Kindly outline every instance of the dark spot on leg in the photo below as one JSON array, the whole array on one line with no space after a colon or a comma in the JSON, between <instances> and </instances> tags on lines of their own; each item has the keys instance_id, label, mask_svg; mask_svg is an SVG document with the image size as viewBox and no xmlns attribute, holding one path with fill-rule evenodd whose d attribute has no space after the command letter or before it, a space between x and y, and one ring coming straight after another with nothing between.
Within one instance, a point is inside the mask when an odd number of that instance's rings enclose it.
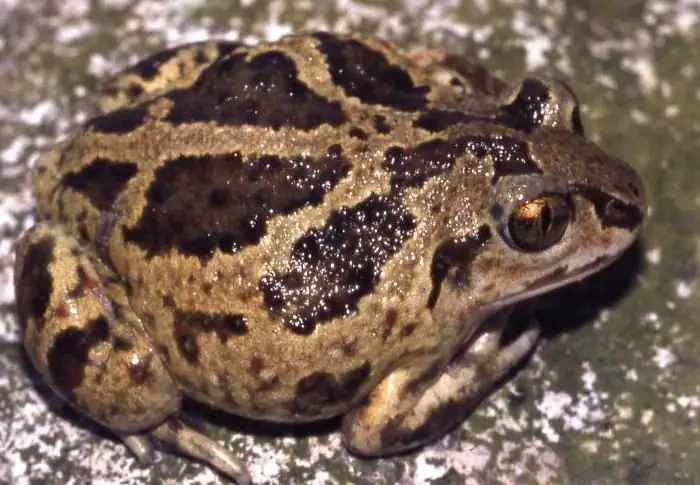
<instances>
[{"instance_id":1,"label":"dark spot on leg","mask_svg":"<svg viewBox=\"0 0 700 485\"><path fill-rule=\"evenodd\" d=\"M386 311L384 322L382 335L382 339L385 340L390 336L398 320L398 311L393 308Z\"/></svg>"},{"instance_id":2,"label":"dark spot on leg","mask_svg":"<svg viewBox=\"0 0 700 485\"><path fill-rule=\"evenodd\" d=\"M148 327L153 328L155 321L155 317L153 313L149 312L144 312L141 316L141 320L144 324L144 325Z\"/></svg>"},{"instance_id":3,"label":"dark spot on leg","mask_svg":"<svg viewBox=\"0 0 700 485\"><path fill-rule=\"evenodd\" d=\"M384 55L355 40L346 40L330 34L320 32L313 35L321 42L321 50L326 56L331 76L334 83L342 87L348 96L355 96L365 103L388 106L401 111L415 111L425 108L428 102L427 97L429 86L416 86L410 76L402 67L390 64Z\"/></svg>"},{"instance_id":4,"label":"dark spot on leg","mask_svg":"<svg viewBox=\"0 0 700 485\"><path fill-rule=\"evenodd\" d=\"M114 349L119 352L129 351L133 349L134 345L132 341L119 336L115 336L113 340Z\"/></svg>"},{"instance_id":5,"label":"dark spot on leg","mask_svg":"<svg viewBox=\"0 0 700 485\"><path fill-rule=\"evenodd\" d=\"M79 298L91 293L95 292L95 290L101 286L101 282L98 280L89 276L84 266L82 265L78 265L76 270L77 276L77 284L68 294L69 297L74 298Z\"/></svg>"},{"instance_id":6,"label":"dark spot on leg","mask_svg":"<svg viewBox=\"0 0 700 485\"><path fill-rule=\"evenodd\" d=\"M127 361L127 370L133 384L138 385L145 385L151 375L149 368L150 368L151 357L143 358L137 355L135 355Z\"/></svg>"},{"instance_id":7,"label":"dark spot on leg","mask_svg":"<svg viewBox=\"0 0 700 485\"><path fill-rule=\"evenodd\" d=\"M280 381L279 376L276 375L267 379L261 380L258 387L258 391L263 392L270 392L279 389L280 385Z\"/></svg>"},{"instance_id":8,"label":"dark spot on leg","mask_svg":"<svg viewBox=\"0 0 700 485\"><path fill-rule=\"evenodd\" d=\"M342 155L339 147L335 145L329 148L325 156L317 158L302 156L291 158L281 158L275 155L261 155L257 158L244 159L239 153L222 155L184 156L170 161L156 171L155 178L146 195L148 204L141 218L133 228L125 228L124 233L126 240L137 244L151 256L167 253L173 248L186 255L191 255L206 260L216 252L234 253L246 246L256 244L266 233L268 221L278 215L291 214L302 208L320 204L328 192L349 173L351 165Z\"/></svg>"},{"instance_id":9,"label":"dark spot on leg","mask_svg":"<svg viewBox=\"0 0 700 485\"><path fill-rule=\"evenodd\" d=\"M432 289L426 306L431 309L435 307L440 294L441 287L446 278L451 284L463 287L468 284L470 265L491 237L491 231L488 225L482 225L474 236L466 238L451 239L442 243L434 253L431 268Z\"/></svg>"},{"instance_id":10,"label":"dark spot on leg","mask_svg":"<svg viewBox=\"0 0 700 485\"><path fill-rule=\"evenodd\" d=\"M362 385L367 379L371 372L371 366L368 362L364 362L362 365L355 369L351 370L339 377L339 401L347 401L353 399Z\"/></svg>"},{"instance_id":11,"label":"dark spot on leg","mask_svg":"<svg viewBox=\"0 0 700 485\"><path fill-rule=\"evenodd\" d=\"M281 319L287 327L297 333L306 334L312 332L318 323L349 315L356 311L360 299L370 293L379 280L383 264L401 248L406 239L410 237L415 227L415 218L399 201L382 196L373 195L353 207L342 207L331 214L323 227L308 231L294 244L286 273L269 273L263 276L259 284L269 313L274 317Z\"/></svg>"},{"instance_id":12,"label":"dark spot on leg","mask_svg":"<svg viewBox=\"0 0 700 485\"><path fill-rule=\"evenodd\" d=\"M170 351L168 347L166 346L157 344L156 347L157 352L159 356L165 363L169 363L170 361Z\"/></svg>"},{"instance_id":13,"label":"dark spot on leg","mask_svg":"<svg viewBox=\"0 0 700 485\"><path fill-rule=\"evenodd\" d=\"M343 342L342 349L344 355L348 357L353 357L356 355L357 349L357 341L358 340L354 339L352 340Z\"/></svg>"},{"instance_id":14,"label":"dark spot on leg","mask_svg":"<svg viewBox=\"0 0 700 485\"><path fill-rule=\"evenodd\" d=\"M295 400L294 404L295 412L303 415L310 416L327 407L350 401L356 394L361 386L369 376L371 371L371 365L367 361L359 367L337 376L326 372L315 372L303 378L297 383Z\"/></svg>"},{"instance_id":15,"label":"dark spot on leg","mask_svg":"<svg viewBox=\"0 0 700 485\"><path fill-rule=\"evenodd\" d=\"M31 244L26 253L22 262L22 268L18 278L16 287L19 322L23 329L27 328L28 319L32 318L36 324L36 331L39 332L43 329L45 321L45 314L50 302L51 294L53 290L52 277L49 272L49 268L53 260L54 242L52 238L46 237Z\"/></svg>"},{"instance_id":16,"label":"dark spot on leg","mask_svg":"<svg viewBox=\"0 0 700 485\"><path fill-rule=\"evenodd\" d=\"M48 352L47 357L50 375L57 388L69 399L71 399L75 388L81 384L84 378L85 368L89 363L88 359L90 350L97 345L108 340L110 333L106 317L99 317L87 323L84 328L72 327L65 330L56 336L51 347Z\"/></svg>"},{"instance_id":17,"label":"dark spot on leg","mask_svg":"<svg viewBox=\"0 0 700 485\"><path fill-rule=\"evenodd\" d=\"M94 159L77 172L70 172L62 177L61 185L68 187L86 196L95 207L102 211L106 211L111 208L115 200L122 191L131 178L137 174L137 165L132 162L119 162L99 157Z\"/></svg>"},{"instance_id":18,"label":"dark spot on leg","mask_svg":"<svg viewBox=\"0 0 700 485\"><path fill-rule=\"evenodd\" d=\"M260 357L254 357L251 359L250 366L250 372L256 376L256 377L260 375L260 374L264 368L264 359Z\"/></svg>"},{"instance_id":19,"label":"dark spot on leg","mask_svg":"<svg viewBox=\"0 0 700 485\"><path fill-rule=\"evenodd\" d=\"M199 365L199 360L200 351L197 339L198 331L196 331L176 320L174 328L174 337L178 348L185 361L192 365Z\"/></svg>"},{"instance_id":20,"label":"dark spot on leg","mask_svg":"<svg viewBox=\"0 0 700 485\"><path fill-rule=\"evenodd\" d=\"M176 307L176 303L172 294L167 294L162 297L163 306L169 309L173 309Z\"/></svg>"},{"instance_id":21,"label":"dark spot on leg","mask_svg":"<svg viewBox=\"0 0 700 485\"><path fill-rule=\"evenodd\" d=\"M403 338L406 338L412 335L417 327L417 323L409 323L401 328L400 336Z\"/></svg>"}]
</instances>

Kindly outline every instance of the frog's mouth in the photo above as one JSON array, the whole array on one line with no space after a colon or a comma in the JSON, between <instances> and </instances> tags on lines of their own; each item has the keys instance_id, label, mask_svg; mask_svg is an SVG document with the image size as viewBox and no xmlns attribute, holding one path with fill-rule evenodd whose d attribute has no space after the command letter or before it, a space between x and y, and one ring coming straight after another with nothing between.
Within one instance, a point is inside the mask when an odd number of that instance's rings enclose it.
<instances>
[{"instance_id":1,"label":"frog's mouth","mask_svg":"<svg viewBox=\"0 0 700 485\"><path fill-rule=\"evenodd\" d=\"M605 255L597 258L579 267L571 268L567 266L561 266L546 274L524 284L522 288L516 289L486 305L486 307L496 309L511 305L523 300L531 298L554 290L583 279L601 270L613 262L618 258Z\"/></svg>"}]
</instances>

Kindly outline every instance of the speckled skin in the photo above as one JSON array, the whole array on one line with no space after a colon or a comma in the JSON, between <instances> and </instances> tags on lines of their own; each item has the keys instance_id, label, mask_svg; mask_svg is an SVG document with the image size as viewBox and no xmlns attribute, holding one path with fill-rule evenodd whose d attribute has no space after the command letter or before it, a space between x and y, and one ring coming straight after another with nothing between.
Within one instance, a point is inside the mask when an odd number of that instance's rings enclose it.
<instances>
[{"instance_id":1,"label":"speckled skin","mask_svg":"<svg viewBox=\"0 0 700 485\"><path fill-rule=\"evenodd\" d=\"M233 43L197 43L157 54L128 69L106 86L100 115L44 156L37 169L36 188L42 221L23 237L17 250L16 281L19 313L28 354L56 391L82 411L117 432L141 458L148 453L140 434L149 432L214 465L243 484L249 480L244 469L226 450L176 421L183 395L242 416L279 421L310 421L344 413L343 434L349 449L372 456L401 451L434 439L465 417L497 380L533 347L540 331L534 323L507 347L499 344L512 304L589 275L613 261L635 239L645 212L644 187L634 171L584 138L575 97L562 82L532 77L510 87L464 59L426 50L409 56L377 38L307 32L249 48Z\"/></svg>"}]
</instances>

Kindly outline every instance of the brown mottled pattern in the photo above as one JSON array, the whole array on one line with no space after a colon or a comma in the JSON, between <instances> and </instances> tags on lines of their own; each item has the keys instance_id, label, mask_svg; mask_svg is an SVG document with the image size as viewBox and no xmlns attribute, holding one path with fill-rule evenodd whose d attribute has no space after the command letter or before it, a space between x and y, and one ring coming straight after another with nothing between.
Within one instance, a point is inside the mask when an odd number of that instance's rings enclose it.
<instances>
[{"instance_id":1,"label":"brown mottled pattern","mask_svg":"<svg viewBox=\"0 0 700 485\"><path fill-rule=\"evenodd\" d=\"M386 42L358 35L301 34L225 53L209 47L179 50L148 61L162 72L150 79L125 79L104 114L44 158L36 184L41 214L61 224L51 235L61 241L61 261L50 261L49 285L42 285L42 272L28 269L18 292L31 328L33 311L54 312L34 344L39 368L50 377L65 363L60 385L77 406L114 430L143 433L178 413L183 395L247 417L293 421L319 419L346 412L345 438L351 448L378 453L397 444L381 441L382 430L397 441L433 438L429 411L437 409L436 420L451 424L458 412L440 406L455 397L452 386L437 389L436 407L405 421L431 383L460 348L479 338L484 316L500 303L526 298L539 277L551 288L571 275L556 273L573 261L589 272L606 264L632 240L633 231L615 229L638 222L599 194L570 190L577 181L638 209L643 206L643 190L635 174L572 131L575 102L567 90L548 80L510 89L504 99L468 93L469 80L452 85L456 75L469 76L466 66L421 67ZM551 189L575 198L582 210L556 259L546 252L518 255L491 229L513 210L514 202ZM26 264L42 257L35 238L18 252ZM500 89L478 69L477 90ZM498 354L491 362L501 370L518 356ZM89 275L103 284L99 289L75 270L86 262ZM468 392L483 392L493 384L487 380L473 383ZM99 330L102 316L109 319L109 337ZM40 295L50 292L50 310Z\"/></svg>"}]
</instances>

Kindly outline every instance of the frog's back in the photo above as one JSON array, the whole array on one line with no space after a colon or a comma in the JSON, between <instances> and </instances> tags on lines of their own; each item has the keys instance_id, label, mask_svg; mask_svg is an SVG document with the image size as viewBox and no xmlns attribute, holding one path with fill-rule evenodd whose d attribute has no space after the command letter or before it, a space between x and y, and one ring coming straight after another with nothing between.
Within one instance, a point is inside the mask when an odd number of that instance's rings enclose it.
<instances>
[{"instance_id":1,"label":"frog's back","mask_svg":"<svg viewBox=\"0 0 700 485\"><path fill-rule=\"evenodd\" d=\"M315 418L340 412L380 380L388 365L410 351L415 331L416 349L439 345L441 339L425 306L430 286L430 255L440 236L439 227L423 223L422 213L434 208L448 184L441 178L455 158L435 123L432 108L450 103L455 86L435 84L423 69L394 48L374 38L317 34L292 35L279 41L250 48L231 46L196 78L91 120L83 130L45 157L39 171L37 187L41 213L63 222L128 282L129 298L173 374L188 395L245 415L284 419ZM405 198L404 189L424 195Z\"/></svg>"}]
</instances>

